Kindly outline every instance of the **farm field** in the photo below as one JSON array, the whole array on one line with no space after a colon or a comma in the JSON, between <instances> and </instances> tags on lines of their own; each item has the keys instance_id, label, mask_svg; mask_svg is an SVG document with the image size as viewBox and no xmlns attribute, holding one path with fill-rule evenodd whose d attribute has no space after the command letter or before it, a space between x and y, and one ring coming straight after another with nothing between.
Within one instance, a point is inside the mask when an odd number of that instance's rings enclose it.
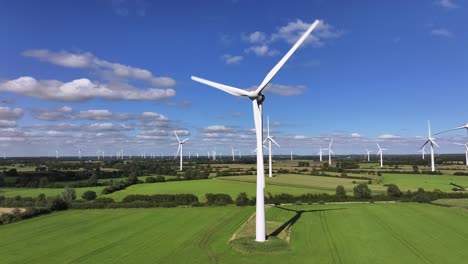
<instances>
[{"instance_id":1,"label":"farm field","mask_svg":"<svg viewBox=\"0 0 468 264\"><path fill-rule=\"evenodd\" d=\"M65 188L0 188L0 195L7 197L14 197L18 195L22 197L36 197L43 192L47 197L51 197L62 194ZM98 187L92 187L74 188L78 199L81 199L81 195L85 192L89 190L91 191L95 191L98 196L102 193L101 192L105 187L102 186Z\"/></svg>"},{"instance_id":2,"label":"farm field","mask_svg":"<svg viewBox=\"0 0 468 264\"><path fill-rule=\"evenodd\" d=\"M234 200L240 192L246 192L251 197L255 196L256 190L256 184L245 182L238 182L213 179L208 179L206 180L178 181L170 182L147 184L141 184L129 186L126 189L104 196L112 198L116 201L121 201L126 196L132 194L141 194L145 195L158 194L175 194L188 193L196 195L199 197L200 201L204 201L206 193L222 193L229 194ZM299 195L299 194L323 192L311 189L283 186L267 185L265 189L265 193L269 192L273 194L280 193L287 193L295 195Z\"/></svg>"},{"instance_id":3,"label":"farm field","mask_svg":"<svg viewBox=\"0 0 468 264\"><path fill-rule=\"evenodd\" d=\"M453 207L457 207L464 208L468 209L468 199L439 199L432 202L434 204L448 206Z\"/></svg>"},{"instance_id":4,"label":"farm field","mask_svg":"<svg viewBox=\"0 0 468 264\"><path fill-rule=\"evenodd\" d=\"M285 223L294 219L289 250L283 253L250 255L235 252L226 245L228 240L235 231L254 211L254 207L179 208L91 210L73 210L44 216L0 227L0 252L3 263L146 263L150 261L154 263L273 263L464 263L468 256L465 246L468 241L468 212L430 205L398 203L394 204L354 204L289 206L267 209L267 220Z\"/></svg>"},{"instance_id":5,"label":"farm field","mask_svg":"<svg viewBox=\"0 0 468 264\"><path fill-rule=\"evenodd\" d=\"M350 179L348 178L332 177L315 176L294 174L282 174L275 177L269 178L267 175L266 180L266 184L272 186L285 186L307 188L314 190L314 193L324 193L334 193L336 189L337 185L343 185L346 190L352 192L354 186L360 183L367 183L369 180ZM228 181L248 182L252 183L256 183L256 176L231 176L227 177L218 177L217 179ZM386 186L376 185L373 184L368 187L374 191L381 192L386 191Z\"/></svg>"},{"instance_id":6,"label":"farm field","mask_svg":"<svg viewBox=\"0 0 468 264\"><path fill-rule=\"evenodd\" d=\"M438 189L445 192L451 192L455 186L450 185L451 182L455 183L464 187L468 189L468 176L441 175L432 175L410 174L383 174L383 179L382 184L396 184L402 191L411 190L416 190L419 188L423 188L428 191L431 191L435 189Z\"/></svg>"}]
</instances>

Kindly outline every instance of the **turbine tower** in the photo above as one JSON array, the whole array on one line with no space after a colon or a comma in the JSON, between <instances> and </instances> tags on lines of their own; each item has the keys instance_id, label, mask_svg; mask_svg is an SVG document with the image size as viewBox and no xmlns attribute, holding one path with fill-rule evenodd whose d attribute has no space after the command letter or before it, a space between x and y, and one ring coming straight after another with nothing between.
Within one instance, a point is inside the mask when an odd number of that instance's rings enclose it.
<instances>
[{"instance_id":1,"label":"turbine tower","mask_svg":"<svg viewBox=\"0 0 468 264\"><path fill-rule=\"evenodd\" d=\"M256 135L257 151L257 179L256 202L256 241L262 242L266 241L265 219L264 196L264 171L263 152L262 148L263 138L262 113L262 105L265 98L262 92L286 62L317 26L321 22L317 19L298 40L286 54L270 71L255 91L248 91L237 88L214 82L193 76L190 78L193 80L221 90L235 96L244 96L252 100L254 120L255 122Z\"/></svg>"},{"instance_id":2,"label":"turbine tower","mask_svg":"<svg viewBox=\"0 0 468 264\"><path fill-rule=\"evenodd\" d=\"M322 147L320 146L318 154L319 154L319 159L321 163L323 160L322 156L323 154L322 150L326 150L327 149L322 149Z\"/></svg>"},{"instance_id":3,"label":"turbine tower","mask_svg":"<svg viewBox=\"0 0 468 264\"><path fill-rule=\"evenodd\" d=\"M378 148L378 150L377 155L380 156L380 167L383 168L383 151L388 149L381 148L379 144L377 144Z\"/></svg>"},{"instance_id":4,"label":"turbine tower","mask_svg":"<svg viewBox=\"0 0 468 264\"><path fill-rule=\"evenodd\" d=\"M176 131L174 131L174 133L178 141L179 145L178 144L178 149L176 155L180 153L180 171L184 170L183 169L183 144L190 138L187 138L182 141L181 142L178 136Z\"/></svg>"},{"instance_id":5,"label":"turbine tower","mask_svg":"<svg viewBox=\"0 0 468 264\"><path fill-rule=\"evenodd\" d=\"M365 147L367 158L368 163L370 160L370 155L371 151L366 148Z\"/></svg>"},{"instance_id":6,"label":"turbine tower","mask_svg":"<svg viewBox=\"0 0 468 264\"><path fill-rule=\"evenodd\" d=\"M423 161L425 158L425 153L426 155L425 148L427 146L425 146L420 150L417 152L421 152L422 156Z\"/></svg>"},{"instance_id":7,"label":"turbine tower","mask_svg":"<svg viewBox=\"0 0 468 264\"><path fill-rule=\"evenodd\" d=\"M334 155L334 151L333 153L331 146L332 147L333 140L332 138L329 144L329 147L326 149L323 150L328 150L329 161L327 162L329 162L329 166L331 166L331 155Z\"/></svg>"},{"instance_id":8,"label":"turbine tower","mask_svg":"<svg viewBox=\"0 0 468 264\"><path fill-rule=\"evenodd\" d=\"M238 150L234 149L234 147L231 147L232 155L232 160L235 161L235 151L236 151Z\"/></svg>"},{"instance_id":9,"label":"turbine tower","mask_svg":"<svg viewBox=\"0 0 468 264\"><path fill-rule=\"evenodd\" d=\"M281 146L274 140L272 136L270 136L269 123L269 117L267 117L267 137L263 142L264 144L267 140L268 141L269 159L269 176L271 179L272 175L272 142L279 147Z\"/></svg>"},{"instance_id":10,"label":"turbine tower","mask_svg":"<svg viewBox=\"0 0 468 264\"><path fill-rule=\"evenodd\" d=\"M468 165L468 143L463 144L459 143L455 143L453 144L464 146L465 150L465 155L466 159L465 163L467 167Z\"/></svg>"},{"instance_id":11,"label":"turbine tower","mask_svg":"<svg viewBox=\"0 0 468 264\"><path fill-rule=\"evenodd\" d=\"M430 143L431 161L431 171L434 172L435 172L435 168L434 153L434 145L438 147L439 147L435 141L435 137L434 139L431 135L430 121L428 119L428 138L426 142L422 145L421 149L426 146L426 144Z\"/></svg>"},{"instance_id":12,"label":"turbine tower","mask_svg":"<svg viewBox=\"0 0 468 264\"><path fill-rule=\"evenodd\" d=\"M78 153L80 161L81 159L81 148L78 148Z\"/></svg>"},{"instance_id":13,"label":"turbine tower","mask_svg":"<svg viewBox=\"0 0 468 264\"><path fill-rule=\"evenodd\" d=\"M57 150L55 150L56 154L56 159L59 159L59 151Z\"/></svg>"}]
</instances>

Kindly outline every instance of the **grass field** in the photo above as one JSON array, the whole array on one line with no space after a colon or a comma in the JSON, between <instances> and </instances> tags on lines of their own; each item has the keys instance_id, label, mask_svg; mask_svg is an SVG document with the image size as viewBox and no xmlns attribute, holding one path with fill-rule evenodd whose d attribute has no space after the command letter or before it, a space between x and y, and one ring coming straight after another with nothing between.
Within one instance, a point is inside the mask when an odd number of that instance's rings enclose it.
<instances>
[{"instance_id":1,"label":"grass field","mask_svg":"<svg viewBox=\"0 0 468 264\"><path fill-rule=\"evenodd\" d=\"M206 193L225 193L230 195L234 200L240 192L246 192L251 197L255 196L256 190L256 184L245 182L239 182L214 179L208 179L206 180L180 181L149 184L143 184L133 185L123 190L104 196L112 198L116 201L121 201L126 196L130 194L144 194L148 195L155 194L171 194L190 193L198 196L201 201L204 201ZM317 192L312 189L291 187L284 186L266 185L265 192L271 192L272 194L281 193L288 193L296 195Z\"/></svg>"},{"instance_id":2,"label":"grass field","mask_svg":"<svg viewBox=\"0 0 468 264\"><path fill-rule=\"evenodd\" d=\"M2 263L247 263L441 263L465 263L468 258L466 247L468 240L468 212L430 205L412 204L349 204L343 205L315 205L272 208L267 211L267 220L286 223L294 221L289 250L283 253L250 255L238 253L227 247L226 243L232 234L254 211L253 207L242 208L238 207L150 209L81 210L66 211L7 225L0 226L0 253Z\"/></svg>"},{"instance_id":3,"label":"grass field","mask_svg":"<svg viewBox=\"0 0 468 264\"><path fill-rule=\"evenodd\" d=\"M272 186L284 186L304 188L310 189L312 193L324 193L334 193L336 189L337 185L343 185L346 190L352 192L354 186L360 183L367 183L367 180L351 179L347 178L333 177L313 176L294 174L282 174L275 177L269 178L267 175L266 180L266 184ZM218 179L229 181L234 181L256 183L256 176L230 176L228 177L218 177ZM368 185L374 191L378 191L382 192L386 190L386 187L379 185Z\"/></svg>"},{"instance_id":4,"label":"grass field","mask_svg":"<svg viewBox=\"0 0 468 264\"><path fill-rule=\"evenodd\" d=\"M432 175L410 174L383 174L383 179L382 184L388 184L392 183L397 185L402 191L411 190L416 190L421 187L429 191L436 189L443 191L450 192L455 186L450 185L450 182L452 182L462 186L468 189L468 176L441 175Z\"/></svg>"},{"instance_id":5,"label":"grass field","mask_svg":"<svg viewBox=\"0 0 468 264\"><path fill-rule=\"evenodd\" d=\"M52 197L60 194L65 190L62 188L0 188L0 195L7 197L14 197L18 195L25 197L36 197L43 192L47 197ZM81 199L81 195L86 191L90 190L95 191L98 196L100 196L101 192L105 187L85 187L81 188L75 188L77 199Z\"/></svg>"}]
</instances>

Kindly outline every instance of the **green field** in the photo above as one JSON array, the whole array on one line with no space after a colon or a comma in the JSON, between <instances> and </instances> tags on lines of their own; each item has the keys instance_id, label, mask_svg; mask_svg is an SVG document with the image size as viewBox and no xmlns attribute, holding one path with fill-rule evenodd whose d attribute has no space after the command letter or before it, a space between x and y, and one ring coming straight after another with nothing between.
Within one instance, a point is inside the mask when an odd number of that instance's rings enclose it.
<instances>
[{"instance_id":1,"label":"green field","mask_svg":"<svg viewBox=\"0 0 468 264\"><path fill-rule=\"evenodd\" d=\"M240 192L246 192L251 197L255 196L256 192L256 184L245 182L239 182L214 179L209 179L205 180L181 181L158 183L133 185L123 190L104 196L112 198L116 201L121 201L126 196L132 194L141 194L145 195L158 194L173 194L190 193L198 196L201 201L203 201L206 193L222 193L229 194L234 200ZM296 195L308 193L317 193L312 189L291 187L283 186L267 185L265 189L265 193L270 192L273 194L282 193L287 193Z\"/></svg>"},{"instance_id":2,"label":"green field","mask_svg":"<svg viewBox=\"0 0 468 264\"><path fill-rule=\"evenodd\" d=\"M7 197L14 197L18 195L22 197L36 197L43 192L47 197L52 197L63 193L64 189L62 188L0 188L0 195ZM75 188L77 199L81 199L81 195L88 190L95 191L98 196L102 193L100 192L106 187L84 187L82 188Z\"/></svg>"},{"instance_id":3,"label":"green field","mask_svg":"<svg viewBox=\"0 0 468 264\"><path fill-rule=\"evenodd\" d=\"M329 193L334 193L336 189L337 185L343 185L346 190L352 192L354 186L360 183L367 183L368 180L351 179L347 178L333 177L313 176L309 175L291 174L282 174L275 177L266 177L266 184L272 186L288 186L293 187L306 188L310 189L312 193L322 192ZM234 181L256 183L256 176L230 176L228 177L218 177L218 179L229 181ZM386 189L386 187L378 185L368 185L373 191L377 191L384 192Z\"/></svg>"},{"instance_id":4,"label":"green field","mask_svg":"<svg viewBox=\"0 0 468 264\"><path fill-rule=\"evenodd\" d=\"M383 174L383 179L382 184L396 184L402 191L411 190L416 190L419 188L423 188L428 191L436 189L447 192L451 192L455 186L450 185L450 182L452 182L462 186L468 189L468 176L441 175L432 175L410 174Z\"/></svg>"},{"instance_id":5,"label":"green field","mask_svg":"<svg viewBox=\"0 0 468 264\"><path fill-rule=\"evenodd\" d=\"M254 211L253 207L178 208L93 210L73 210L44 216L7 225L0 226L0 254L2 263L264 263L277 263L465 263L468 258L466 247L468 240L468 212L430 205L412 204L344 204L338 205L315 205L272 208L267 211L267 220L285 223L294 219L289 251L283 253L246 255L232 250L225 244L235 231Z\"/></svg>"}]
</instances>

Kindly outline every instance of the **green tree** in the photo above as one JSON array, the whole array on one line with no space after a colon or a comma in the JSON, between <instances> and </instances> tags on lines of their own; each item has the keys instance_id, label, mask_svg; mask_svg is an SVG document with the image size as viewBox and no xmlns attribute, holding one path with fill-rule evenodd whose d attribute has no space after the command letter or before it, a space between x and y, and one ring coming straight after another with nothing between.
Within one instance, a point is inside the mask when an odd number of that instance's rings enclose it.
<instances>
[{"instance_id":1,"label":"green tree","mask_svg":"<svg viewBox=\"0 0 468 264\"><path fill-rule=\"evenodd\" d=\"M91 186L97 186L98 184L98 180L96 175L92 175L88 181L88 185Z\"/></svg>"},{"instance_id":2,"label":"green tree","mask_svg":"<svg viewBox=\"0 0 468 264\"><path fill-rule=\"evenodd\" d=\"M394 184L389 184L387 190L387 192L388 196L393 197L401 197L402 193L398 186Z\"/></svg>"},{"instance_id":3,"label":"green tree","mask_svg":"<svg viewBox=\"0 0 468 264\"><path fill-rule=\"evenodd\" d=\"M96 199L97 195L96 196L96 192L92 191L87 191L83 193L82 198L89 201L92 200Z\"/></svg>"},{"instance_id":4,"label":"green tree","mask_svg":"<svg viewBox=\"0 0 468 264\"><path fill-rule=\"evenodd\" d=\"M246 193L244 192L240 192L242 193L239 193L235 201L236 205L239 206L246 206L250 205L250 201Z\"/></svg>"},{"instance_id":5,"label":"green tree","mask_svg":"<svg viewBox=\"0 0 468 264\"><path fill-rule=\"evenodd\" d=\"M336 196L342 198L342 197L346 197L346 192L343 186L342 185L338 185L336 188Z\"/></svg>"},{"instance_id":6,"label":"green tree","mask_svg":"<svg viewBox=\"0 0 468 264\"><path fill-rule=\"evenodd\" d=\"M353 188L354 193L354 197L359 198L363 198L368 199L366 198L371 198L371 191L365 183L360 183L362 184L359 184Z\"/></svg>"},{"instance_id":7,"label":"green tree","mask_svg":"<svg viewBox=\"0 0 468 264\"><path fill-rule=\"evenodd\" d=\"M65 202L70 202L76 199L76 192L74 188L72 188L66 187L63 193L62 192L62 197Z\"/></svg>"},{"instance_id":8,"label":"green tree","mask_svg":"<svg viewBox=\"0 0 468 264\"><path fill-rule=\"evenodd\" d=\"M155 183L156 182L156 178L154 177L147 177L146 179L146 183Z\"/></svg>"},{"instance_id":9,"label":"green tree","mask_svg":"<svg viewBox=\"0 0 468 264\"><path fill-rule=\"evenodd\" d=\"M51 203L50 208L53 211L59 211L68 209L68 203L63 199L59 197L57 197L53 199Z\"/></svg>"}]
</instances>

